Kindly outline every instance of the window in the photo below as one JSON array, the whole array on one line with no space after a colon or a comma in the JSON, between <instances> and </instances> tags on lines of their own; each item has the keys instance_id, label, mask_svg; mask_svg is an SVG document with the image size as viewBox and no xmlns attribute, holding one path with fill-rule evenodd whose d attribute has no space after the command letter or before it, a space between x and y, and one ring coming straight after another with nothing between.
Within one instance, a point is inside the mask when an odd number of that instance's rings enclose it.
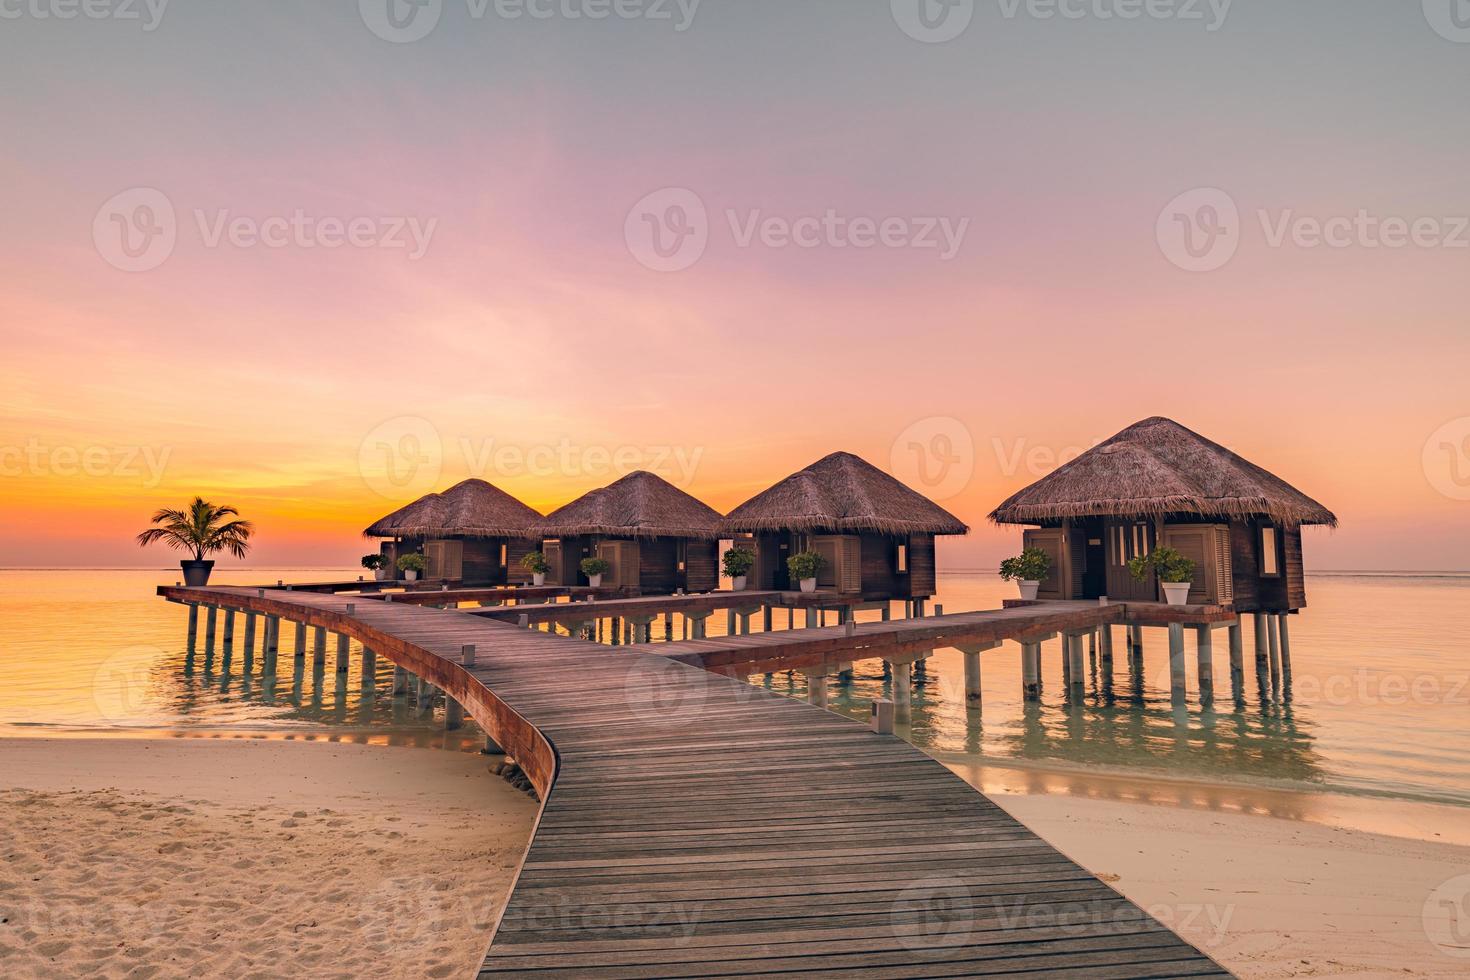
<instances>
[{"instance_id":1,"label":"window","mask_svg":"<svg viewBox=\"0 0 1470 980\"><path fill-rule=\"evenodd\" d=\"M499 565L503 568L508 566L508 548L506 544L501 544L499 552Z\"/></svg>"},{"instance_id":2,"label":"window","mask_svg":"<svg viewBox=\"0 0 1470 980\"><path fill-rule=\"evenodd\" d=\"M901 543L896 546L895 559L894 558L895 567L896 574L907 574L909 570L908 565L908 544Z\"/></svg>"},{"instance_id":3,"label":"window","mask_svg":"<svg viewBox=\"0 0 1470 980\"><path fill-rule=\"evenodd\" d=\"M1260 528L1260 573L1262 577L1276 577L1280 576L1279 553L1279 538L1277 530L1274 526L1267 525Z\"/></svg>"}]
</instances>

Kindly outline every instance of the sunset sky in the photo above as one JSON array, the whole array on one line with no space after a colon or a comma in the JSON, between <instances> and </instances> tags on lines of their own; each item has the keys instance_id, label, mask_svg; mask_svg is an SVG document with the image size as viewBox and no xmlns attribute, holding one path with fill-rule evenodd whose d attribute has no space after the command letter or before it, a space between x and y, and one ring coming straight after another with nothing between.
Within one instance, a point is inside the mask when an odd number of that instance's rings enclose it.
<instances>
[{"instance_id":1,"label":"sunset sky","mask_svg":"<svg viewBox=\"0 0 1470 980\"><path fill-rule=\"evenodd\" d=\"M637 17L568 16L612 7L594 0L429 0L433 29L415 41L380 16L384 1L133 4L142 19L49 17L55 0L24 0L0 19L0 332L0 566L168 565L178 556L131 543L153 510L197 494L236 505L260 528L252 565L355 562L364 525L421 492L480 475L545 511L638 466L652 468L724 511L827 451L849 449L931 493L976 529L940 553L950 567L985 567L1016 546L1018 533L984 524L994 504L1077 451L1148 415L1167 415L1267 467L1337 511L1342 529L1308 534L1309 568L1470 569L1470 131L1470 39L1430 1L1313 0L1196 4L1204 19L1109 16L1129 0L1063 4L1076 18L1024 0L979 2L963 31L938 44L901 0L625 0ZM913 443L948 454L949 470L914 455Z\"/></svg>"}]
</instances>

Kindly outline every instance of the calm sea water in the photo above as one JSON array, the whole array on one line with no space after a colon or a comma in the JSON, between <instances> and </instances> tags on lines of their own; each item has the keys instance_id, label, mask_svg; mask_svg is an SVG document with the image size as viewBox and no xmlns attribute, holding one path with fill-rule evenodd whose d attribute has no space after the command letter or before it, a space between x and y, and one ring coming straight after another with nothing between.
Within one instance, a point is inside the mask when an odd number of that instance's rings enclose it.
<instances>
[{"instance_id":1,"label":"calm sea water","mask_svg":"<svg viewBox=\"0 0 1470 980\"><path fill-rule=\"evenodd\" d=\"M1188 651L1190 703L1181 709L1170 704L1164 631L1146 630L1144 676L1131 678L1119 633L1113 684L1091 674L1085 698L1070 704L1063 694L1060 645L1054 640L1043 649L1044 700L1037 706L1022 702L1019 648L1010 643L983 655L983 710L968 710L963 700L961 656L942 649L929 661L928 680L915 688L913 724L905 735L932 754L952 763L983 762L1026 769L1175 777L1225 785L1308 790L1470 806L1470 574L1311 574L1308 610L1292 620L1294 679L1289 699L1262 695L1255 683L1251 631L1246 629L1246 678L1240 701L1232 697L1225 634L1216 633L1216 701L1208 708L1198 702L1192 637ZM239 654L231 665L185 655L185 610L154 597L153 588L178 576L160 571L0 570L0 735L180 733L340 738L363 741L443 742L443 735L382 694L391 665L382 660L377 697L364 697L358 682L360 650L353 646L351 669L341 684L330 662L319 675L309 662L295 674L289 635L283 635L278 682L271 691L240 671ZM1013 590L988 572L943 574L938 599L950 612L997 607ZM871 699L889 693L879 662L865 662L848 689L832 684L831 707L864 718ZM221 575L220 581L243 583L355 579L357 571L260 569ZM801 675L776 674L768 683L776 690L804 697Z\"/></svg>"}]
</instances>

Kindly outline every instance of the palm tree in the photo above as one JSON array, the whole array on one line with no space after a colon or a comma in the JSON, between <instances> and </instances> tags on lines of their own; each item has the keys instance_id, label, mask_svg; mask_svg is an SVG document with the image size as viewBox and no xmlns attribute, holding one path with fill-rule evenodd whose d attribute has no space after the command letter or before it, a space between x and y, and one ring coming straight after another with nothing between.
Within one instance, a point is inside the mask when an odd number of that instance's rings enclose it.
<instances>
[{"instance_id":1,"label":"palm tree","mask_svg":"<svg viewBox=\"0 0 1470 980\"><path fill-rule=\"evenodd\" d=\"M255 529L250 521L225 519L239 514L233 506L216 506L196 496L189 506L182 510L162 508L153 515L152 523L158 525L139 534L136 539L141 548L160 541L177 550L193 552L195 561L203 561L206 554L226 550L237 558L243 558L249 547L249 539Z\"/></svg>"}]
</instances>

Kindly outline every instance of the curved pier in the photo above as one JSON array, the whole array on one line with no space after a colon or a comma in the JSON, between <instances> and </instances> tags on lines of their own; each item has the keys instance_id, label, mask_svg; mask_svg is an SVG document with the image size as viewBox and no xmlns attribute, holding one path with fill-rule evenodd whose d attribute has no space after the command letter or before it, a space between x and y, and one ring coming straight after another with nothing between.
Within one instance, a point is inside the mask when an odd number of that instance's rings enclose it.
<instances>
[{"instance_id":1,"label":"curved pier","mask_svg":"<svg viewBox=\"0 0 1470 980\"><path fill-rule=\"evenodd\" d=\"M537 978L763 976L898 978L1033 974L1095 978L1227 975L1218 965L1028 830L942 765L901 740L877 736L843 717L656 654L651 647L611 648L454 612L351 596L264 589L163 587L164 598L292 620L350 637L444 690L521 764L543 800L537 827L481 969L481 975Z\"/></svg>"}]
</instances>

